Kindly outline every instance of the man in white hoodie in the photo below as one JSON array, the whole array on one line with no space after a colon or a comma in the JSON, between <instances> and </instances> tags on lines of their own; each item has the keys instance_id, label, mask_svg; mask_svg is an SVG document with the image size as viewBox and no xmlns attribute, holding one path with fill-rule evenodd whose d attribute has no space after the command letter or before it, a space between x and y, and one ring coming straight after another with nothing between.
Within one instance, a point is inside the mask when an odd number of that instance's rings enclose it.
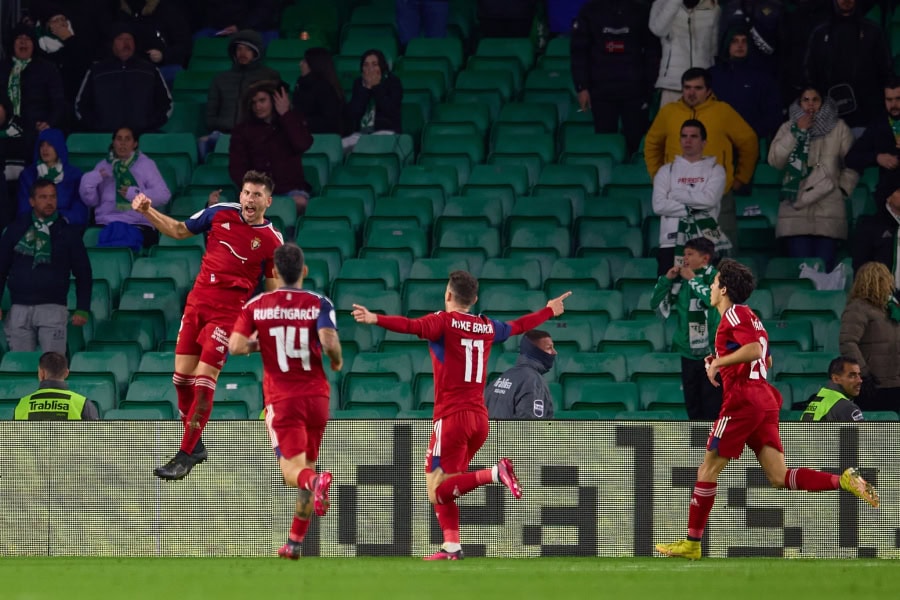
<instances>
[{"instance_id":1,"label":"man in white hoodie","mask_svg":"<svg viewBox=\"0 0 900 600\"><path fill-rule=\"evenodd\" d=\"M703 157L708 132L701 121L689 118L682 125L680 132L680 143L682 154L658 170L654 178L652 205L654 213L660 216L660 246L657 253L658 275L664 275L675 263L675 255L680 221L687 217L702 218L708 216L718 220L721 201L725 188L726 176L724 168L716 163L716 157Z\"/></svg>"}]
</instances>

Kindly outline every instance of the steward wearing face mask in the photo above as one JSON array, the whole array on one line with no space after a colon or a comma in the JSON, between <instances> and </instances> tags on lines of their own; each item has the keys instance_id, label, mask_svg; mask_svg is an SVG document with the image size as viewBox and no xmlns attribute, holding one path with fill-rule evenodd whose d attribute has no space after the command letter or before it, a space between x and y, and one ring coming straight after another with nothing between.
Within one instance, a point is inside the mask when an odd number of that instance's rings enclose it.
<instances>
[{"instance_id":1,"label":"steward wearing face mask","mask_svg":"<svg viewBox=\"0 0 900 600\"><path fill-rule=\"evenodd\" d=\"M503 373L485 392L485 401L490 419L552 419L554 410L551 396L543 375L553 368L556 351L549 333L537 329L526 332L520 339L520 353L515 365Z\"/></svg>"}]
</instances>

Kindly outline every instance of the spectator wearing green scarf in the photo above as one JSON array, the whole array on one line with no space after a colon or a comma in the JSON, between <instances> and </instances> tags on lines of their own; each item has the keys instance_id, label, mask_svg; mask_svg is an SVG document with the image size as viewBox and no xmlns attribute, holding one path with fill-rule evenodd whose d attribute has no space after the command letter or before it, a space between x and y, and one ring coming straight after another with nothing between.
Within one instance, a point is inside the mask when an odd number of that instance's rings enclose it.
<instances>
[{"instance_id":1,"label":"spectator wearing green scarf","mask_svg":"<svg viewBox=\"0 0 900 600\"><path fill-rule=\"evenodd\" d=\"M57 208L56 186L52 181L41 179L34 184L31 194L31 211L18 217L16 221L9 225L0 240L0 290L8 284L12 306L5 316L4 326L10 351L34 351L39 343L41 350L65 354L67 349L67 324L69 320L67 305L70 276L75 277L76 310L71 319L72 325L81 326L85 324L89 313L92 283L92 271L81 236L81 229L70 225L60 217Z\"/></svg>"}]
</instances>

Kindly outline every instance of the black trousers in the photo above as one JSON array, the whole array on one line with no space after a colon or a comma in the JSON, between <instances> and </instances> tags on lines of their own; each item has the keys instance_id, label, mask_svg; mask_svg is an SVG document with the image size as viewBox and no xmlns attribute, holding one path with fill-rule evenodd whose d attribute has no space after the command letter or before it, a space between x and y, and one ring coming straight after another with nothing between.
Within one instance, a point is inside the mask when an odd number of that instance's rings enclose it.
<instances>
[{"instance_id":1,"label":"black trousers","mask_svg":"<svg viewBox=\"0 0 900 600\"><path fill-rule=\"evenodd\" d=\"M684 398L689 420L715 420L718 416L721 409L722 401L721 387L714 387L708 380L703 359L697 360L681 357L682 369L681 373Z\"/></svg>"},{"instance_id":2,"label":"black trousers","mask_svg":"<svg viewBox=\"0 0 900 600\"><path fill-rule=\"evenodd\" d=\"M619 119L622 123L622 130L626 143L626 162L638 150L642 136L646 133L649 126L648 119L648 100L638 97L626 99L612 100L605 99L603 94L598 91L591 91L591 108L596 133L615 133L619 131Z\"/></svg>"}]
</instances>

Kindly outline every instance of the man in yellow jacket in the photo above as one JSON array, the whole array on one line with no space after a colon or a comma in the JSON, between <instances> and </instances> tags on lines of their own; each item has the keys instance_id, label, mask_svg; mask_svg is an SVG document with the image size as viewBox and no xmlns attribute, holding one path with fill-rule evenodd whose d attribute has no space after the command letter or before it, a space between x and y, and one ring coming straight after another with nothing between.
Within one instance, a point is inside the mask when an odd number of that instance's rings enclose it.
<instances>
[{"instance_id":1,"label":"man in yellow jacket","mask_svg":"<svg viewBox=\"0 0 900 600\"><path fill-rule=\"evenodd\" d=\"M22 398L16 408L14 416L15 420L97 420L99 417L97 409L86 397L70 390L65 381L69 373L66 356L56 352L46 352L39 358L38 377L40 382L38 390Z\"/></svg>"},{"instance_id":2,"label":"man in yellow jacket","mask_svg":"<svg viewBox=\"0 0 900 600\"><path fill-rule=\"evenodd\" d=\"M682 124L689 119L699 120L705 125L708 134L704 156L714 156L726 173L726 184L718 224L731 241L735 252L737 248L737 229L734 200L730 192L739 190L750 183L759 154L758 138L748 123L727 103L717 100L712 93L709 70L700 68L690 68L682 76L682 96L680 100L661 107L646 135L644 147L644 157L651 179L663 165L674 160L681 152L680 139Z\"/></svg>"}]
</instances>

